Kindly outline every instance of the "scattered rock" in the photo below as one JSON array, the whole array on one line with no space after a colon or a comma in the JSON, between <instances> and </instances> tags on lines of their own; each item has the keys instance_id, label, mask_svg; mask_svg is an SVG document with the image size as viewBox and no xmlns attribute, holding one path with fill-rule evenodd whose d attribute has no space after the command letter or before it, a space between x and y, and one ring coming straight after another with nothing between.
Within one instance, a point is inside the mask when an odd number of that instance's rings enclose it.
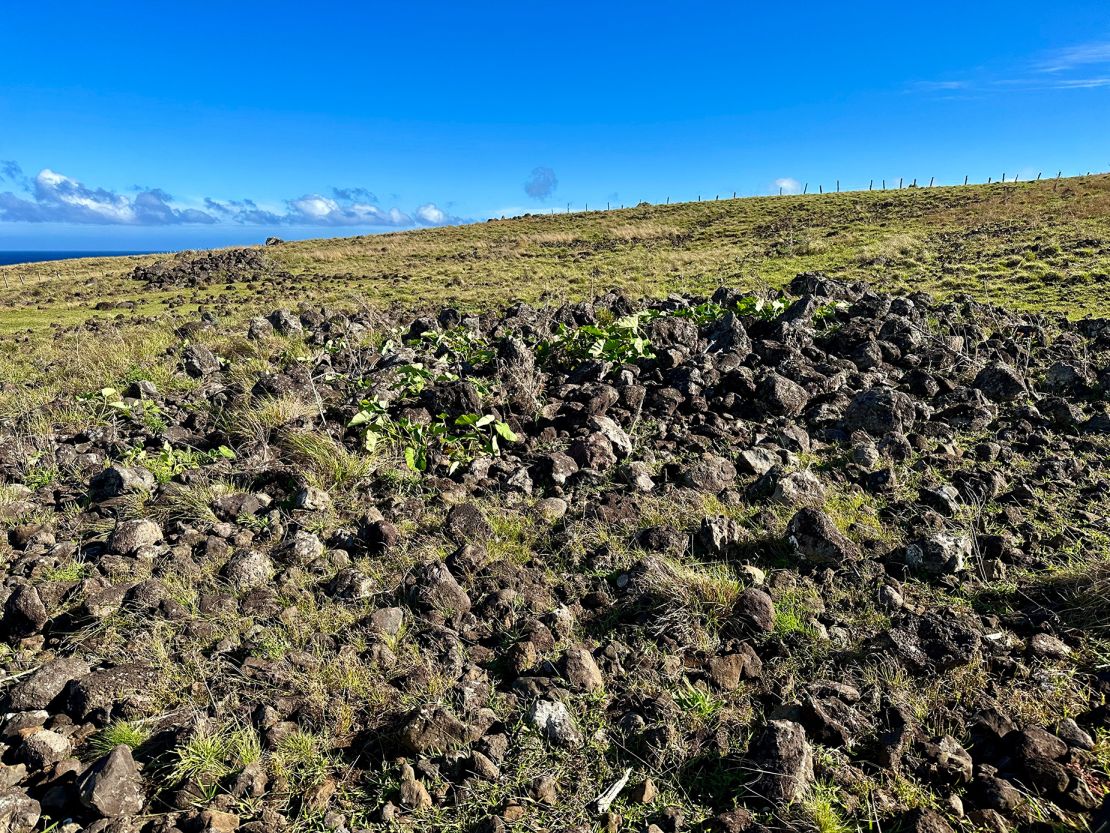
<instances>
[{"instance_id":1,"label":"scattered rock","mask_svg":"<svg viewBox=\"0 0 1110 833\"><path fill-rule=\"evenodd\" d=\"M23 790L16 788L10 788L0 792L0 829L9 833L31 833L36 829L41 816L41 807L39 802L29 797Z\"/></svg>"},{"instance_id":2,"label":"scattered rock","mask_svg":"<svg viewBox=\"0 0 1110 833\"><path fill-rule=\"evenodd\" d=\"M1016 399L1027 392L1024 380L1017 370L1005 364L995 363L983 368L977 375L972 383L972 387L982 391L992 402L1008 402Z\"/></svg>"},{"instance_id":3,"label":"scattered rock","mask_svg":"<svg viewBox=\"0 0 1110 833\"><path fill-rule=\"evenodd\" d=\"M161 527L155 522L145 519L121 521L115 528L109 541L109 547L111 551L125 555L133 555L145 548L161 543L163 539L163 533Z\"/></svg>"},{"instance_id":4,"label":"scattered rock","mask_svg":"<svg viewBox=\"0 0 1110 833\"><path fill-rule=\"evenodd\" d=\"M269 556L257 550L249 549L243 549L235 552L224 567L223 575L234 588L240 592L247 591L260 587L271 581L274 573L274 566Z\"/></svg>"},{"instance_id":5,"label":"scattered rock","mask_svg":"<svg viewBox=\"0 0 1110 833\"><path fill-rule=\"evenodd\" d=\"M563 673L569 684L575 689L590 692L600 691L604 686L604 678L601 671L592 655L587 649L580 647L571 647L565 652L563 666Z\"/></svg>"},{"instance_id":6,"label":"scattered rock","mask_svg":"<svg viewBox=\"0 0 1110 833\"><path fill-rule=\"evenodd\" d=\"M546 739L557 746L574 747L581 745L582 737L572 716L565 705L561 701L538 700L532 706L527 715L528 722Z\"/></svg>"},{"instance_id":7,"label":"scattered rock","mask_svg":"<svg viewBox=\"0 0 1110 833\"><path fill-rule=\"evenodd\" d=\"M774 628L774 620L775 612L773 600L769 594L756 588L748 588L739 595L734 609L734 613L738 620L757 632L770 633Z\"/></svg>"},{"instance_id":8,"label":"scattered rock","mask_svg":"<svg viewBox=\"0 0 1110 833\"><path fill-rule=\"evenodd\" d=\"M904 434L913 427L915 420L915 411L912 400L905 393L885 388L873 388L855 395L844 414L845 426L847 430L864 430L874 437L879 438L890 432Z\"/></svg>"},{"instance_id":9,"label":"scattered rock","mask_svg":"<svg viewBox=\"0 0 1110 833\"><path fill-rule=\"evenodd\" d=\"M119 745L87 769L77 781L78 794L82 805L102 817L113 818L140 813L144 805L145 797L140 772L132 757L130 748L125 745Z\"/></svg>"},{"instance_id":10,"label":"scattered rock","mask_svg":"<svg viewBox=\"0 0 1110 833\"><path fill-rule=\"evenodd\" d=\"M765 800L781 806L800 800L808 793L814 783L813 754L803 727L796 723L784 720L771 720L755 745L751 755L751 765L756 777L751 791Z\"/></svg>"},{"instance_id":11,"label":"scattered rock","mask_svg":"<svg viewBox=\"0 0 1110 833\"><path fill-rule=\"evenodd\" d=\"M787 538L796 551L806 560L816 564L836 566L862 557L858 547L840 532L830 517L821 511L808 507L800 510L794 515L787 527Z\"/></svg>"}]
</instances>

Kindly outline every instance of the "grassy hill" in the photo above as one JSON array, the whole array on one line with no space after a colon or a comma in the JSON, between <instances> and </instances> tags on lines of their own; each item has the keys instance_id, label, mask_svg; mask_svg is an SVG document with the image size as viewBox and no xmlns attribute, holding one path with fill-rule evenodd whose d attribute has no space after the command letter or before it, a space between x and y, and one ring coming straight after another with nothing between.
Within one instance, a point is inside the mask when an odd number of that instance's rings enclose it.
<instances>
[{"instance_id":1,"label":"grassy hill","mask_svg":"<svg viewBox=\"0 0 1110 833\"><path fill-rule=\"evenodd\" d=\"M157 258L109 258L24 265L0 269L0 334L77 323L92 317L114 318L120 310L96 310L96 306L125 305L125 317L194 310L198 305L221 304L245 315L265 306L296 301L356 306L455 304L463 308L486 308L511 299L580 298L614 286L637 296L712 289L719 285L780 287L801 271L821 271L838 278L864 280L883 290L919 289L945 296L960 292L1020 309L1054 311L1075 317L1110 313L1110 175L1054 181L710 201L597 212L548 215L383 235L289 243L265 251L275 267L294 277L270 282L220 284L193 292L152 291L127 277L133 266Z\"/></svg>"}]
</instances>

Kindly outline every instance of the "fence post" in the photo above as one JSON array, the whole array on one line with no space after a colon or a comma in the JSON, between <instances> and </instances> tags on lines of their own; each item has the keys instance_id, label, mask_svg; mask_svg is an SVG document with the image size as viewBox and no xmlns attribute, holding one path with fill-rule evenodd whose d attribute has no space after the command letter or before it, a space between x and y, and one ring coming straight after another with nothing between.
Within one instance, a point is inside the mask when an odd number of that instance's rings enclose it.
<instances>
[{"instance_id":1,"label":"fence post","mask_svg":"<svg viewBox=\"0 0 1110 833\"><path fill-rule=\"evenodd\" d=\"M965 175L964 183L965 187L968 183L968 175Z\"/></svg>"},{"instance_id":2,"label":"fence post","mask_svg":"<svg viewBox=\"0 0 1110 833\"><path fill-rule=\"evenodd\" d=\"M1038 183L1041 179L1041 172L1038 172L1037 177L1036 175L1036 180Z\"/></svg>"},{"instance_id":3,"label":"fence post","mask_svg":"<svg viewBox=\"0 0 1110 833\"><path fill-rule=\"evenodd\" d=\"M1002 175L1001 182L1004 183L1006 182L1006 175L1005 171Z\"/></svg>"},{"instance_id":4,"label":"fence post","mask_svg":"<svg viewBox=\"0 0 1110 833\"><path fill-rule=\"evenodd\" d=\"M899 190L901 190L903 186L903 179L901 176L899 179L899 187L898 185Z\"/></svg>"},{"instance_id":5,"label":"fence post","mask_svg":"<svg viewBox=\"0 0 1110 833\"><path fill-rule=\"evenodd\" d=\"M869 191L873 190L873 179L871 179L869 183Z\"/></svg>"},{"instance_id":6,"label":"fence post","mask_svg":"<svg viewBox=\"0 0 1110 833\"><path fill-rule=\"evenodd\" d=\"M836 181L836 192L839 193L840 191L840 183L838 179Z\"/></svg>"},{"instance_id":7,"label":"fence post","mask_svg":"<svg viewBox=\"0 0 1110 833\"><path fill-rule=\"evenodd\" d=\"M886 184L885 177L882 181L882 190L886 191Z\"/></svg>"},{"instance_id":8,"label":"fence post","mask_svg":"<svg viewBox=\"0 0 1110 833\"><path fill-rule=\"evenodd\" d=\"M819 194L822 194L823 196L823 185L819 184Z\"/></svg>"},{"instance_id":9,"label":"fence post","mask_svg":"<svg viewBox=\"0 0 1110 833\"><path fill-rule=\"evenodd\" d=\"M935 177L931 177L930 180L929 186L930 188L933 187L934 183Z\"/></svg>"},{"instance_id":10,"label":"fence post","mask_svg":"<svg viewBox=\"0 0 1110 833\"><path fill-rule=\"evenodd\" d=\"M736 192L734 191L732 195L732 199L736 199Z\"/></svg>"},{"instance_id":11,"label":"fence post","mask_svg":"<svg viewBox=\"0 0 1110 833\"><path fill-rule=\"evenodd\" d=\"M783 189L780 185L779 190L779 196L781 197L783 193Z\"/></svg>"},{"instance_id":12,"label":"fence post","mask_svg":"<svg viewBox=\"0 0 1110 833\"><path fill-rule=\"evenodd\" d=\"M916 188L917 186L917 179L915 178L914 177L911 188L912 187Z\"/></svg>"},{"instance_id":13,"label":"fence post","mask_svg":"<svg viewBox=\"0 0 1110 833\"><path fill-rule=\"evenodd\" d=\"M987 185L992 184L992 177L989 176L988 178Z\"/></svg>"},{"instance_id":14,"label":"fence post","mask_svg":"<svg viewBox=\"0 0 1110 833\"><path fill-rule=\"evenodd\" d=\"M803 190L803 194L804 196L807 192L808 188L808 183L805 183Z\"/></svg>"}]
</instances>

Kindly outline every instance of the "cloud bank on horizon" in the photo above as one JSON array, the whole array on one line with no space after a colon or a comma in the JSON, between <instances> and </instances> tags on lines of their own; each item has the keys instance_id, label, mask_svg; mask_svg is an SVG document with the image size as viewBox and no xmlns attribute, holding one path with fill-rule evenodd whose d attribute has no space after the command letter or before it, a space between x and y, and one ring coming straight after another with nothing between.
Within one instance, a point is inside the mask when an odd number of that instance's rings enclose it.
<instances>
[{"instance_id":1,"label":"cloud bank on horizon","mask_svg":"<svg viewBox=\"0 0 1110 833\"><path fill-rule=\"evenodd\" d=\"M313 193L286 200L282 209L274 210L260 206L252 199L224 200L206 197L200 207L183 206L161 188L136 188L134 194L121 194L108 189L91 187L75 179L47 168L32 177L26 176L17 162L0 160L0 181L10 182L16 190L0 191L0 222L60 223L91 225L145 226L211 225L228 224L252 226L353 227L405 229L466 223L467 219L454 216L431 201L409 211L380 207L374 194L362 187L332 188L330 196Z\"/></svg>"}]
</instances>

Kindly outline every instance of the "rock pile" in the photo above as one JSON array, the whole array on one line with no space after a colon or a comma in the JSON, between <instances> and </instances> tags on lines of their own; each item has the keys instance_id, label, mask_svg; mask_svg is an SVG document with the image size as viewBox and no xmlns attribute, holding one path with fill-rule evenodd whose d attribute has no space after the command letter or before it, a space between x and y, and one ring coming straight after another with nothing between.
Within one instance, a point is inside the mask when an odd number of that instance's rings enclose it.
<instances>
[{"instance_id":1,"label":"rock pile","mask_svg":"<svg viewBox=\"0 0 1110 833\"><path fill-rule=\"evenodd\" d=\"M31 482L18 435L0 436L0 515L7 531L0 623L6 684L0 739L0 830L134 831L280 831L295 823L328 830L589 829L756 831L833 816L924 831L1097 823L1110 778L1110 676L1094 649L1105 642L1107 578L1110 320L1070 321L917 295L896 298L810 274L798 276L785 299L751 298L724 288L708 299L677 296L640 304L614 293L558 308L515 307L474 316L450 309L404 322L323 310L273 311L225 341L215 321L191 329L173 386L138 381L85 425L58 427L35 443L54 476ZM135 271L150 284L199 285L229 271L263 270L257 250L234 250Z\"/></svg>"},{"instance_id":2,"label":"rock pile","mask_svg":"<svg viewBox=\"0 0 1110 833\"><path fill-rule=\"evenodd\" d=\"M208 251L200 253L180 252L170 259L159 261L149 265L138 265L132 271L130 277L135 280L142 281L149 287L157 289L167 289L187 287L202 287L221 282L258 280L266 276L271 270L260 250L255 248L243 248Z\"/></svg>"}]
</instances>

